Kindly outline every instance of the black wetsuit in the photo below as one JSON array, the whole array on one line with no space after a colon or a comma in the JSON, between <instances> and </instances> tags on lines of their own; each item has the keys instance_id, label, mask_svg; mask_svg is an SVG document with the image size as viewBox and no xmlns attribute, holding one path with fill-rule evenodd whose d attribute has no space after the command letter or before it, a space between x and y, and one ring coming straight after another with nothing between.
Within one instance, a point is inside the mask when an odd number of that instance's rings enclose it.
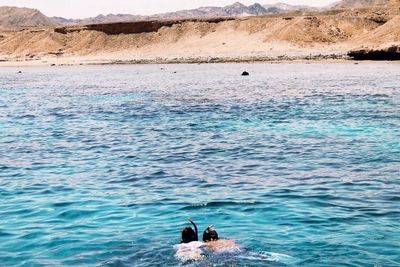
<instances>
[{"instance_id":1,"label":"black wetsuit","mask_svg":"<svg viewBox=\"0 0 400 267\"><path fill-rule=\"evenodd\" d=\"M193 226L194 226L195 234L195 240L193 241L198 241L198 230L196 224L192 221L190 221Z\"/></svg>"}]
</instances>

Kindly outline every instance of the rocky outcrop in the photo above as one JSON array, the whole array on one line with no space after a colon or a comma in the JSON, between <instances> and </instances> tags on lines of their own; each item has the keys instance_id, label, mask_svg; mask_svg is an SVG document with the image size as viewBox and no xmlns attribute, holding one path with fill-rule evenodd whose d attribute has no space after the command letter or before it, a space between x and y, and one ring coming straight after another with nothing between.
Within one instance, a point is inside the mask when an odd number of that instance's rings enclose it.
<instances>
[{"instance_id":1,"label":"rocky outcrop","mask_svg":"<svg viewBox=\"0 0 400 267\"><path fill-rule=\"evenodd\" d=\"M80 32L84 30L89 31L95 31L104 33L107 35L132 34L149 33L153 33L158 31L163 27L171 27L174 25L179 25L190 22L219 23L225 21L235 20L233 18L214 18L210 19L193 19L171 20L148 21L128 22L109 23L101 24L94 24L83 26L67 26L55 28L54 31L57 33L65 34L77 32Z\"/></svg>"},{"instance_id":2,"label":"rocky outcrop","mask_svg":"<svg viewBox=\"0 0 400 267\"><path fill-rule=\"evenodd\" d=\"M380 49L361 49L350 51L348 54L349 57L355 60L400 60L400 45L394 45L389 47Z\"/></svg>"}]
</instances>

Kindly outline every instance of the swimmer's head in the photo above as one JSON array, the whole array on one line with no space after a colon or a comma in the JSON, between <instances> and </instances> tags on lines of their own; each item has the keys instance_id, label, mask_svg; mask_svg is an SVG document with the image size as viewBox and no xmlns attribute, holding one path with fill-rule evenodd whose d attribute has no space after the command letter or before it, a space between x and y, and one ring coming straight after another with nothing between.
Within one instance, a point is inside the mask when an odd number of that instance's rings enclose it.
<instances>
[{"instance_id":1,"label":"swimmer's head","mask_svg":"<svg viewBox=\"0 0 400 267\"><path fill-rule=\"evenodd\" d=\"M187 227L182 230L182 243L189 243L197 240L197 237L195 232L191 227Z\"/></svg>"},{"instance_id":2,"label":"swimmer's head","mask_svg":"<svg viewBox=\"0 0 400 267\"><path fill-rule=\"evenodd\" d=\"M204 231L203 236L203 240L204 242L217 241L219 239L218 234L213 227L214 226L210 226Z\"/></svg>"}]
</instances>

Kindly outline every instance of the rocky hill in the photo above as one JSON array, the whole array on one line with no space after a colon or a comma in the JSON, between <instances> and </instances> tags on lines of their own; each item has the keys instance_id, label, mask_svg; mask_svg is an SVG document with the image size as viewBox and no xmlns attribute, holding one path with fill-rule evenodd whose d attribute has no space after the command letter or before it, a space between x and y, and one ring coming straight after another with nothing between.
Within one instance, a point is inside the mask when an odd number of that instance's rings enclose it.
<instances>
[{"instance_id":1,"label":"rocky hill","mask_svg":"<svg viewBox=\"0 0 400 267\"><path fill-rule=\"evenodd\" d=\"M0 27L5 28L21 27L48 26L54 25L56 23L52 19L42 14L39 10L26 8L21 8L5 6L1 6L0 9Z\"/></svg>"}]
</instances>

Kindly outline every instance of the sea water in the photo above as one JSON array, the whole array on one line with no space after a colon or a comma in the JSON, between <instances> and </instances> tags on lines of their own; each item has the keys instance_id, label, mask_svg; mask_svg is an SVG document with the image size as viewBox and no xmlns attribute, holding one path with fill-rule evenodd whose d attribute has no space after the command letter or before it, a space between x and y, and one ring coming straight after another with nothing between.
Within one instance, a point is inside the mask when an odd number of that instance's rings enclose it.
<instances>
[{"instance_id":1,"label":"sea water","mask_svg":"<svg viewBox=\"0 0 400 267\"><path fill-rule=\"evenodd\" d=\"M393 63L366 63L357 65L349 63L322 64L286 64L147 65L10 68L0 68L0 266L175 266L184 264L176 256L175 245L180 242L180 232L190 216L197 223L201 232L210 224L214 224L221 237L235 240L241 252L210 256L187 264L195 266L400 266L400 65ZM245 70L251 74L247 78L240 75Z\"/></svg>"}]
</instances>

